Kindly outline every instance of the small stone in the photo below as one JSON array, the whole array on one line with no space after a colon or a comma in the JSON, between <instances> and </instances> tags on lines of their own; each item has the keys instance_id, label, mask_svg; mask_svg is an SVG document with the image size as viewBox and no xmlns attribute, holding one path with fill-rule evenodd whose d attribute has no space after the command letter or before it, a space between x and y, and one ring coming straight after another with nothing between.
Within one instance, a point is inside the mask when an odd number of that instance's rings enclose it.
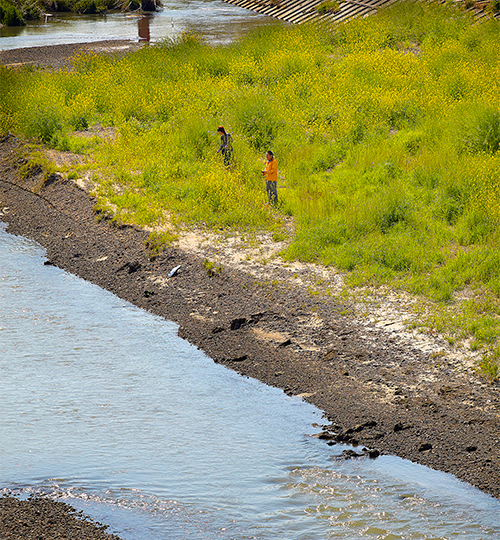
<instances>
[{"instance_id":1,"label":"small stone","mask_svg":"<svg viewBox=\"0 0 500 540\"><path fill-rule=\"evenodd\" d=\"M331 440L336 438L336 435L331 433L325 432L323 432L318 435L318 439L325 440Z\"/></svg>"},{"instance_id":2,"label":"small stone","mask_svg":"<svg viewBox=\"0 0 500 540\"><path fill-rule=\"evenodd\" d=\"M343 450L342 455L343 455L345 459L350 459L359 457L363 457L362 456L353 450L349 449L347 450Z\"/></svg>"},{"instance_id":3,"label":"small stone","mask_svg":"<svg viewBox=\"0 0 500 540\"><path fill-rule=\"evenodd\" d=\"M432 449L432 444L428 443L422 443L419 448L418 450L419 452L428 451Z\"/></svg>"},{"instance_id":4,"label":"small stone","mask_svg":"<svg viewBox=\"0 0 500 540\"><path fill-rule=\"evenodd\" d=\"M233 331L240 329L247 321L246 318L236 318L231 322L230 329Z\"/></svg>"},{"instance_id":5,"label":"small stone","mask_svg":"<svg viewBox=\"0 0 500 540\"><path fill-rule=\"evenodd\" d=\"M230 359L226 360L229 362L241 362L247 359L248 356L246 354L244 355Z\"/></svg>"}]
</instances>

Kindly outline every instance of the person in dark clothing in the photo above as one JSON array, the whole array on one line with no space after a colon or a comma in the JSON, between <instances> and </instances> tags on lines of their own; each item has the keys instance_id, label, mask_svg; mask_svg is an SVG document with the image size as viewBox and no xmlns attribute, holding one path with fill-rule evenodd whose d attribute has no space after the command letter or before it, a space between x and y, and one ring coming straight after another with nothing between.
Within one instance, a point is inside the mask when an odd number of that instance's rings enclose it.
<instances>
[{"instance_id":1,"label":"person in dark clothing","mask_svg":"<svg viewBox=\"0 0 500 540\"><path fill-rule=\"evenodd\" d=\"M225 166L228 166L230 163L232 155L232 138L230 134L228 134L223 126L219 126L216 131L221 135L221 140L219 148L217 152L223 154L224 162Z\"/></svg>"}]
</instances>

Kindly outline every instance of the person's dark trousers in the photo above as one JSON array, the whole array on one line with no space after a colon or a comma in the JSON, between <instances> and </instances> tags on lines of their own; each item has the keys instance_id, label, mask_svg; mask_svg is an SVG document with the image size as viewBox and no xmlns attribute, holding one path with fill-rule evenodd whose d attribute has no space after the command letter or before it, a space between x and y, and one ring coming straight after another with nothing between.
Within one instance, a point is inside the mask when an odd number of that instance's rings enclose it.
<instances>
[{"instance_id":1,"label":"person's dark trousers","mask_svg":"<svg viewBox=\"0 0 500 540\"><path fill-rule=\"evenodd\" d=\"M268 197L269 203L277 204L278 202L277 186L277 182L275 181L266 181L266 189Z\"/></svg>"}]
</instances>

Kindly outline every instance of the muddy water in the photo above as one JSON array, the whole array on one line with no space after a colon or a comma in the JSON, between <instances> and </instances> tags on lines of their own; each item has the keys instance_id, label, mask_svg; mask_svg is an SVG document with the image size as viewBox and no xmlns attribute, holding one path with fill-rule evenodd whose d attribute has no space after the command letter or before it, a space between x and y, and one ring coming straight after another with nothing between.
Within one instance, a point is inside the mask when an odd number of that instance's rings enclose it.
<instances>
[{"instance_id":1,"label":"muddy water","mask_svg":"<svg viewBox=\"0 0 500 540\"><path fill-rule=\"evenodd\" d=\"M102 15L80 15L65 13L56 13L45 21L29 22L25 27L0 27L0 50L60 44L79 43L118 39L128 39L136 41L148 41L152 43L165 39L174 39L185 32L196 33L211 44L220 44L237 40L254 28L270 24L279 24L272 18L225 3L220 0L164 0L164 9L147 17L136 13L117 13Z\"/></svg>"},{"instance_id":2,"label":"muddy water","mask_svg":"<svg viewBox=\"0 0 500 540\"><path fill-rule=\"evenodd\" d=\"M346 446L329 446L313 437L321 423L321 412L308 404L215 364L202 353L177 337L175 325L141 310L99 288L54 267L44 265L44 250L34 242L8 234L0 228L0 479L0 490L26 496L35 492L60 498L111 526L111 530L128 540L205 539L320 539L329 538L493 540L500 537L500 502L451 477L391 456L345 461L339 457Z\"/></svg>"}]
</instances>

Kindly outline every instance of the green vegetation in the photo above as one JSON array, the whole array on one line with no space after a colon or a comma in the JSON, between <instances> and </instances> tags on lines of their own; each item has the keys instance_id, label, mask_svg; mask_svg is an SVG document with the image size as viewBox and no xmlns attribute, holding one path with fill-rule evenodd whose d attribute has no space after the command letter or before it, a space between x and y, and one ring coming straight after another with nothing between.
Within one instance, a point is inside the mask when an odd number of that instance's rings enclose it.
<instances>
[{"instance_id":1,"label":"green vegetation","mask_svg":"<svg viewBox=\"0 0 500 540\"><path fill-rule=\"evenodd\" d=\"M494 14L498 14L500 11L500 0L490 0L489 5L489 10Z\"/></svg>"},{"instance_id":2,"label":"green vegetation","mask_svg":"<svg viewBox=\"0 0 500 540\"><path fill-rule=\"evenodd\" d=\"M326 0L315 6L315 10L320 14L325 14L330 12L334 13L340 10L340 5L337 1L333 0Z\"/></svg>"},{"instance_id":3,"label":"green vegetation","mask_svg":"<svg viewBox=\"0 0 500 540\"><path fill-rule=\"evenodd\" d=\"M173 244L178 238L178 234L169 230L161 233L155 232L151 232L147 241L146 242L146 247L148 250L150 259L152 260L156 257L168 246Z\"/></svg>"},{"instance_id":4,"label":"green vegetation","mask_svg":"<svg viewBox=\"0 0 500 540\"><path fill-rule=\"evenodd\" d=\"M206 270L209 277L213 277L218 275L222 273L224 268L220 265L216 265L216 263L208 260L209 259L205 259L202 264L205 269Z\"/></svg>"},{"instance_id":5,"label":"green vegetation","mask_svg":"<svg viewBox=\"0 0 500 540\"><path fill-rule=\"evenodd\" d=\"M24 21L25 17L22 9L20 4L7 0L0 0L0 25L11 26L20 26L24 25Z\"/></svg>"},{"instance_id":6,"label":"green vegetation","mask_svg":"<svg viewBox=\"0 0 500 540\"><path fill-rule=\"evenodd\" d=\"M351 286L388 284L431 300L437 306L426 325L448 334L450 341L470 338L474 349L488 351L488 366L496 365L499 357L500 303L500 23L491 20L475 24L469 14L433 4L400 3L371 17L336 27L267 28L234 45L211 48L192 36L145 49L121 59L88 55L75 58L73 72L1 69L0 132L10 132L62 149L92 154L101 207L112 207L117 219L142 225L195 225L213 229L271 230L277 238L287 237L286 221L293 220L294 230L284 257L335 266L346 273ZM279 209L267 208L261 173L263 156L269 147L276 153L282 177ZM218 146L217 126L221 124L233 135L235 162L228 171L215 153ZM116 127L116 139L94 138L83 140L72 133L97 124Z\"/></svg>"}]
</instances>

